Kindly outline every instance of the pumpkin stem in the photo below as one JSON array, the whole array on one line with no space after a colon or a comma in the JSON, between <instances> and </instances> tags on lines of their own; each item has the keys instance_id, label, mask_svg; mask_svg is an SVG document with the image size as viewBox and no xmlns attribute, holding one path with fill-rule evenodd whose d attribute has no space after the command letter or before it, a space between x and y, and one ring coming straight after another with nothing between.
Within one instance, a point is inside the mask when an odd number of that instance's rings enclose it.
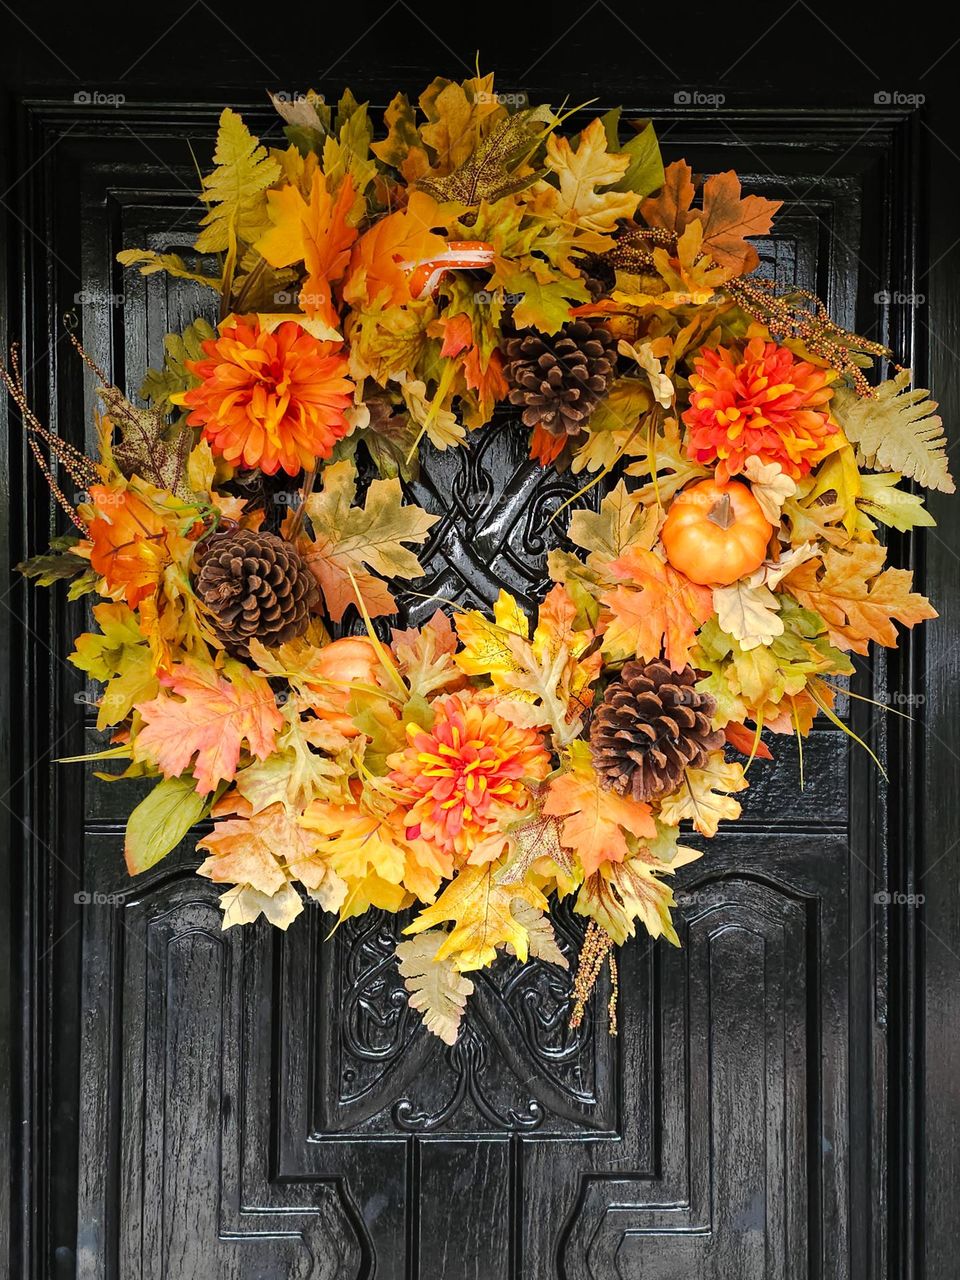
<instances>
[{"instance_id":1,"label":"pumpkin stem","mask_svg":"<svg viewBox=\"0 0 960 1280\"><path fill-rule=\"evenodd\" d=\"M735 517L729 494L725 493L709 510L706 518L723 530L728 530L735 521Z\"/></svg>"}]
</instances>

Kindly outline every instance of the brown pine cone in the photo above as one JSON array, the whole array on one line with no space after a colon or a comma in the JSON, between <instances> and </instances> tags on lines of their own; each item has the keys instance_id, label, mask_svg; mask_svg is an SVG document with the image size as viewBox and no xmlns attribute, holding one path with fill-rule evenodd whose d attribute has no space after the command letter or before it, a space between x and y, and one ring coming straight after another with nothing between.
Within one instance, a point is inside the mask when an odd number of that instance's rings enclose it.
<instances>
[{"instance_id":1,"label":"brown pine cone","mask_svg":"<svg viewBox=\"0 0 960 1280\"><path fill-rule=\"evenodd\" d=\"M615 366L614 339L607 330L579 317L569 322L552 336L528 329L506 343L507 364L505 369L511 403L523 407L522 420L527 427L541 426L555 435L578 434L613 379Z\"/></svg>"},{"instance_id":2,"label":"brown pine cone","mask_svg":"<svg viewBox=\"0 0 960 1280\"><path fill-rule=\"evenodd\" d=\"M256 638L269 647L277 646L303 633L309 624L310 612L319 597L315 579L295 547L277 535L263 531L232 529L213 535L199 546L200 568L195 580L196 593L211 614L215 632L230 653L246 657L250 640Z\"/></svg>"},{"instance_id":3,"label":"brown pine cone","mask_svg":"<svg viewBox=\"0 0 960 1280\"><path fill-rule=\"evenodd\" d=\"M670 794L680 787L686 768L700 766L710 752L719 749L725 740L722 731L712 729L711 720L716 708L715 698L694 688L699 675L688 665L680 673L673 672L665 661L659 659L648 663L633 661L624 665L619 679L609 686L593 718L590 736L593 763L604 785L622 795L629 794L638 802Z\"/></svg>"}]
</instances>

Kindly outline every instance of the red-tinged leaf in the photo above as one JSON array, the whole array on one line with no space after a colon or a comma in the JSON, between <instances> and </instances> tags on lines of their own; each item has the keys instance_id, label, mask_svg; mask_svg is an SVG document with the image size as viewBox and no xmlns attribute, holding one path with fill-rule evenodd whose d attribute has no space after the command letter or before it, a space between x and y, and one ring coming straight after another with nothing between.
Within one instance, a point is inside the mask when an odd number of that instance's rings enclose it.
<instances>
[{"instance_id":1,"label":"red-tinged leaf","mask_svg":"<svg viewBox=\"0 0 960 1280\"><path fill-rule=\"evenodd\" d=\"M196 791L202 795L213 791L221 781L234 778L244 743L252 755L264 760L275 748L277 734L284 724L268 682L238 663L230 663L228 675L193 660L175 666L170 674L160 680L171 691L137 706L144 723L134 740L134 759L154 763L166 777L175 778L190 770L196 780Z\"/></svg>"},{"instance_id":2,"label":"red-tinged leaf","mask_svg":"<svg viewBox=\"0 0 960 1280\"><path fill-rule=\"evenodd\" d=\"M757 758L768 760L772 760L773 756L769 748L761 739L754 750L754 742L756 738L755 730L743 724L735 722L730 722L725 726L724 731L727 742L738 751L747 756L753 755Z\"/></svg>"}]
</instances>

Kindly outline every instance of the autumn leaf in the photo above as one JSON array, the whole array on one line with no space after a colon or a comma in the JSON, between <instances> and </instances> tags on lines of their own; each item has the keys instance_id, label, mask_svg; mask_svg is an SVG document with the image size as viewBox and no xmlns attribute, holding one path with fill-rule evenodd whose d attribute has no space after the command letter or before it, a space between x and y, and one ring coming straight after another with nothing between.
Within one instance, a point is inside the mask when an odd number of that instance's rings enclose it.
<instances>
[{"instance_id":1,"label":"autumn leaf","mask_svg":"<svg viewBox=\"0 0 960 1280\"><path fill-rule=\"evenodd\" d=\"M700 856L698 851L680 848L672 862L660 861L641 845L640 850L622 862L604 864L584 881L574 905L575 911L594 920L620 946L636 933L636 921L640 920L652 938L663 937L676 946L680 944L669 913L675 904L672 888L659 877L673 874L676 868Z\"/></svg>"},{"instance_id":2,"label":"autumn leaf","mask_svg":"<svg viewBox=\"0 0 960 1280\"><path fill-rule=\"evenodd\" d=\"M423 176L417 185L440 202L455 201L467 207L475 206L485 199L492 202L522 190L536 180L537 174L524 163L537 146L553 117L548 107L527 107L503 119L454 171L444 176Z\"/></svg>"},{"instance_id":3,"label":"autumn leaf","mask_svg":"<svg viewBox=\"0 0 960 1280\"><path fill-rule=\"evenodd\" d=\"M909 628L923 620L939 616L926 598L912 591L913 573L907 569L883 568L887 550L878 544L853 543L847 552L828 547L822 556L805 562L784 579L784 588L804 606L817 612L827 622L833 642L840 648L867 654L870 640L887 647L896 647L898 640L894 620Z\"/></svg>"},{"instance_id":4,"label":"autumn leaf","mask_svg":"<svg viewBox=\"0 0 960 1280\"><path fill-rule=\"evenodd\" d=\"M456 170L475 152L484 139L506 116L507 112L494 91L494 76L490 74L471 78L458 85L438 76L420 96L419 103L427 121L419 130L423 142L433 151L431 167L433 173L444 175Z\"/></svg>"},{"instance_id":5,"label":"autumn leaf","mask_svg":"<svg viewBox=\"0 0 960 1280\"><path fill-rule=\"evenodd\" d=\"M647 550L651 549L657 535L658 516L655 510L645 507L638 494L629 492L621 479L615 487L602 498L599 511L578 510L573 513L567 535L576 545L589 552L586 563L597 572L603 572L627 550L635 546Z\"/></svg>"},{"instance_id":6,"label":"autumn leaf","mask_svg":"<svg viewBox=\"0 0 960 1280\"><path fill-rule=\"evenodd\" d=\"M663 186L658 194L643 201L639 207L639 213L648 226L681 234L689 221L691 208L696 191L692 178L692 170L685 161L676 161L666 167L664 174Z\"/></svg>"},{"instance_id":7,"label":"autumn leaf","mask_svg":"<svg viewBox=\"0 0 960 1280\"><path fill-rule=\"evenodd\" d=\"M116 253L117 260L122 266L137 267L143 276L148 276L162 271L174 278L189 280L217 291L221 289L221 278L210 276L187 266L180 255L172 253L160 253L152 250L140 249L128 249Z\"/></svg>"},{"instance_id":8,"label":"autumn leaf","mask_svg":"<svg viewBox=\"0 0 960 1280\"><path fill-rule=\"evenodd\" d=\"M126 482L122 484L91 485L89 493L93 515L87 522L89 544L80 544L79 550L87 549L92 569L105 580L106 594L123 599L132 608L139 606L144 599L156 591L167 566L190 556L193 543L184 535L199 513L186 509L182 503L146 484Z\"/></svg>"},{"instance_id":9,"label":"autumn leaf","mask_svg":"<svg viewBox=\"0 0 960 1280\"><path fill-rule=\"evenodd\" d=\"M197 870L198 874L220 884L248 884L267 896L275 894L289 878L285 866L308 853L312 847L310 837L281 804L275 804L257 813L223 818L215 823L213 831L198 842L198 847L205 850L209 855Z\"/></svg>"},{"instance_id":10,"label":"autumn leaf","mask_svg":"<svg viewBox=\"0 0 960 1280\"><path fill-rule=\"evenodd\" d=\"M280 178L279 164L249 131L240 116L228 107L221 114L214 159L217 168L203 180L203 198L211 207L200 223L203 228L195 246L202 253L227 252L230 257L236 258L238 242L253 243L267 227L265 190Z\"/></svg>"},{"instance_id":11,"label":"autumn leaf","mask_svg":"<svg viewBox=\"0 0 960 1280\"><path fill-rule=\"evenodd\" d=\"M779 463L775 462L764 463L757 455L746 458L743 474L750 482L751 491L759 504L765 518L775 527L779 526L783 503L796 492L797 486L795 481L783 471Z\"/></svg>"},{"instance_id":12,"label":"autumn leaf","mask_svg":"<svg viewBox=\"0 0 960 1280\"><path fill-rule=\"evenodd\" d=\"M198 661L188 660L175 666L169 675L161 675L161 684L171 691L136 706L144 722L134 741L134 759L155 764L166 777L178 777L191 768L199 795L213 791L219 782L234 778L244 742L252 755L264 760L274 750L282 719L269 683L238 662L228 661L222 673Z\"/></svg>"},{"instance_id":13,"label":"autumn leaf","mask_svg":"<svg viewBox=\"0 0 960 1280\"><path fill-rule=\"evenodd\" d=\"M713 601L720 627L738 640L745 651L761 645L767 645L777 636L783 633L784 625L779 616L779 602L776 595L761 581L754 585L753 575L725 587L713 589Z\"/></svg>"},{"instance_id":14,"label":"autumn leaf","mask_svg":"<svg viewBox=\"0 0 960 1280\"><path fill-rule=\"evenodd\" d=\"M426 698L441 691L452 692L466 684L463 674L453 660L457 645L457 639L449 619L442 611L438 610L422 627L405 630L393 629L391 647L401 673L410 690L412 696Z\"/></svg>"},{"instance_id":15,"label":"autumn leaf","mask_svg":"<svg viewBox=\"0 0 960 1280\"><path fill-rule=\"evenodd\" d=\"M560 746L576 737L583 726L579 713L591 700L590 686L600 671L600 654L584 656L594 641L593 631L573 631L577 609L563 585L555 585L541 606L532 640L528 638L528 622L512 596L502 589L494 608L493 623L476 610L457 615L455 623L464 648L454 656L457 664L467 676L489 675L495 689L509 698L539 706L540 715L524 723L550 724Z\"/></svg>"},{"instance_id":16,"label":"autumn leaf","mask_svg":"<svg viewBox=\"0 0 960 1280\"><path fill-rule=\"evenodd\" d=\"M783 203L754 195L742 197L740 180L733 171L712 175L703 186L703 209L691 208L695 193L690 165L679 160L666 168L663 188L659 194L642 202L639 212L649 226L665 229L681 236L693 220L702 223L702 237L698 248L731 274L740 275L753 270L759 259L746 237L765 235L770 229L772 218Z\"/></svg>"},{"instance_id":17,"label":"autumn leaf","mask_svg":"<svg viewBox=\"0 0 960 1280\"><path fill-rule=\"evenodd\" d=\"M895 377L880 384L875 395L862 397L842 385L837 387L830 407L848 440L857 446L857 460L863 465L908 476L928 488L952 494L956 488L948 469L942 419L936 412L938 406L924 389L909 390L911 370L901 370Z\"/></svg>"},{"instance_id":18,"label":"autumn leaf","mask_svg":"<svg viewBox=\"0 0 960 1280\"><path fill-rule=\"evenodd\" d=\"M239 771L236 777L236 790L250 804L254 814L279 803L289 811L299 811L315 798L335 799L343 798L344 772L340 765L321 752L313 749L316 733L327 733L330 727L321 720L302 720L295 698L289 697L283 708L284 727L278 737L275 750L265 760L258 760Z\"/></svg>"},{"instance_id":19,"label":"autumn leaf","mask_svg":"<svg viewBox=\"0 0 960 1280\"><path fill-rule=\"evenodd\" d=\"M352 505L356 496L356 466L347 460L324 467L321 491L312 493L305 503L311 534L300 541L300 550L322 589L328 613L332 621L340 621L348 605L357 603L354 582L371 617L394 612L397 606L386 584L367 570L383 575L407 580L422 576L423 570L416 556L404 543L422 544L438 517L404 501L399 479L375 480L369 485L363 506Z\"/></svg>"},{"instance_id":20,"label":"autumn leaf","mask_svg":"<svg viewBox=\"0 0 960 1280\"><path fill-rule=\"evenodd\" d=\"M544 912L532 906L522 898L515 898L511 904L511 911L515 919L527 931L528 957L553 964L565 970L569 968L569 962L557 943L555 932L548 915ZM515 954L514 944L509 941L506 945L506 951Z\"/></svg>"},{"instance_id":21,"label":"autumn leaf","mask_svg":"<svg viewBox=\"0 0 960 1280\"><path fill-rule=\"evenodd\" d=\"M308 203L295 185L288 185L267 194L268 210L273 227L262 236L255 247L272 267L282 267L303 261L308 273L299 294L300 307L308 316L321 319L334 333L340 324L333 297L333 284L342 279L349 262L351 248L357 237L357 230L347 220L354 202L355 192L352 176L346 175L334 200L328 192L324 176L315 169Z\"/></svg>"},{"instance_id":22,"label":"autumn leaf","mask_svg":"<svg viewBox=\"0 0 960 1280\"><path fill-rule=\"evenodd\" d=\"M653 552L635 544L628 548L609 568L622 583L600 597L609 615L604 631L603 648L614 660L637 657L649 661L664 655L673 670L679 671L687 664L696 636L697 628L714 613L711 589L694 584Z\"/></svg>"},{"instance_id":23,"label":"autumn leaf","mask_svg":"<svg viewBox=\"0 0 960 1280\"><path fill-rule=\"evenodd\" d=\"M677 827L682 819L689 818L698 832L710 838L715 837L721 820L733 821L741 815L741 805L729 794L744 790L748 786L741 764L724 760L723 751L711 753L704 767L697 769L689 768L685 771L684 780L678 791L662 800L660 810L661 822Z\"/></svg>"},{"instance_id":24,"label":"autumn leaf","mask_svg":"<svg viewBox=\"0 0 960 1280\"><path fill-rule=\"evenodd\" d=\"M267 895L247 884L235 885L220 897L219 904L223 913L222 929L254 923L261 914L274 926L284 930L303 912L303 905L300 896L290 882L286 881L273 895Z\"/></svg>"},{"instance_id":25,"label":"autumn leaf","mask_svg":"<svg viewBox=\"0 0 960 1280\"><path fill-rule=\"evenodd\" d=\"M603 235L612 233L616 228L618 220L631 217L636 210L639 199L637 193L608 190L623 179L630 164L629 155L609 154L607 138L602 122L598 117L581 134L575 151L566 137L552 134L547 138L545 167L557 177L559 186L556 198L551 200L552 210L557 217Z\"/></svg>"},{"instance_id":26,"label":"autumn leaf","mask_svg":"<svg viewBox=\"0 0 960 1280\"><path fill-rule=\"evenodd\" d=\"M354 244L344 287L344 297L350 304L361 306L375 303L382 308L411 302L409 286L409 264L431 260L447 250L447 241L432 229L442 221L441 209L431 197L422 192L413 191L406 207L377 220Z\"/></svg>"},{"instance_id":27,"label":"autumn leaf","mask_svg":"<svg viewBox=\"0 0 960 1280\"><path fill-rule=\"evenodd\" d=\"M740 275L751 272L760 260L756 250L746 242L746 237L766 235L770 230L773 216L781 207L782 201L772 201L757 195L742 196L740 182L733 170L708 177L703 187L703 210L694 214L703 224L702 250L716 262Z\"/></svg>"},{"instance_id":28,"label":"autumn leaf","mask_svg":"<svg viewBox=\"0 0 960 1280\"><path fill-rule=\"evenodd\" d=\"M875 530L874 520L902 532L919 527L933 527L936 523L932 515L924 508L921 496L898 488L898 483L903 477L898 474L880 474L867 473L861 474L860 494L856 501L859 515L857 529Z\"/></svg>"},{"instance_id":29,"label":"autumn leaf","mask_svg":"<svg viewBox=\"0 0 960 1280\"><path fill-rule=\"evenodd\" d=\"M133 612L122 603L102 603L93 607L93 615L100 629L100 633L84 633L77 638L75 651L69 655L69 661L107 686L98 704L97 728L102 730L125 719L135 703L152 698L159 690L151 652Z\"/></svg>"},{"instance_id":30,"label":"autumn leaf","mask_svg":"<svg viewBox=\"0 0 960 1280\"><path fill-rule=\"evenodd\" d=\"M526 961L528 954L528 932L512 912L512 905L517 898L540 911L548 908L547 899L535 888L527 884L499 881L494 874L494 863L479 867L466 865L448 885L435 903L421 912L405 930L404 934L416 934L450 921L454 926L435 954L438 959L450 958L458 971L465 972L485 967L493 961L499 947L511 944L521 961Z\"/></svg>"},{"instance_id":31,"label":"autumn leaf","mask_svg":"<svg viewBox=\"0 0 960 1280\"><path fill-rule=\"evenodd\" d=\"M409 1006L421 1013L426 1029L449 1045L455 1044L468 997L474 992L473 982L459 973L449 958L437 959L437 952L448 936L444 930L430 930L415 937L401 941L396 948L399 971L409 995Z\"/></svg>"},{"instance_id":32,"label":"autumn leaf","mask_svg":"<svg viewBox=\"0 0 960 1280\"><path fill-rule=\"evenodd\" d=\"M416 123L416 112L406 95L398 92L385 110L384 119L388 132L386 139L371 145L371 151L381 162L398 170L410 186L426 174L430 167L430 160L422 143Z\"/></svg>"},{"instance_id":33,"label":"autumn leaf","mask_svg":"<svg viewBox=\"0 0 960 1280\"><path fill-rule=\"evenodd\" d=\"M625 832L638 838L655 836L656 828L648 805L617 794L602 787L591 762L588 745L580 741L570 747L570 768L547 783L543 813L561 818L561 839L564 845L575 852L587 876L593 874L602 863L623 860L629 850Z\"/></svg>"}]
</instances>

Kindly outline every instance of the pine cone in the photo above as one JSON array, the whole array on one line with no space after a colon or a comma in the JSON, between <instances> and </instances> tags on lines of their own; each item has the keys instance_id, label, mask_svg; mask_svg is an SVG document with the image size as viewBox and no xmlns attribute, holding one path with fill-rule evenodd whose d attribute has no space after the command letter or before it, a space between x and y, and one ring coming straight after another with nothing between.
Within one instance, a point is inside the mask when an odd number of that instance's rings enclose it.
<instances>
[{"instance_id":1,"label":"pine cone","mask_svg":"<svg viewBox=\"0 0 960 1280\"><path fill-rule=\"evenodd\" d=\"M614 375L614 339L607 330L580 317L567 323L556 334L546 335L529 329L506 343L507 366L505 370L511 403L523 407L522 420L527 427L541 426L556 435L578 433L606 391Z\"/></svg>"},{"instance_id":2,"label":"pine cone","mask_svg":"<svg viewBox=\"0 0 960 1280\"><path fill-rule=\"evenodd\" d=\"M636 661L625 664L619 680L611 684L594 716L590 734L593 763L604 785L622 795L629 793L635 800L645 801L677 791L686 768L700 766L710 752L722 747L724 734L711 728L711 720L716 708L715 698L694 688L698 675L689 665L677 674L662 659L646 663Z\"/></svg>"},{"instance_id":3,"label":"pine cone","mask_svg":"<svg viewBox=\"0 0 960 1280\"><path fill-rule=\"evenodd\" d=\"M196 592L211 614L215 632L230 653L246 657L250 639L256 638L269 647L277 646L303 633L308 625L311 610L318 598L317 586L312 574L294 546L277 535L263 531L232 529L213 535L200 546L201 563L195 582Z\"/></svg>"},{"instance_id":4,"label":"pine cone","mask_svg":"<svg viewBox=\"0 0 960 1280\"><path fill-rule=\"evenodd\" d=\"M611 293L616 286L616 270L606 255L591 253L578 259L576 263L593 302Z\"/></svg>"}]
</instances>

